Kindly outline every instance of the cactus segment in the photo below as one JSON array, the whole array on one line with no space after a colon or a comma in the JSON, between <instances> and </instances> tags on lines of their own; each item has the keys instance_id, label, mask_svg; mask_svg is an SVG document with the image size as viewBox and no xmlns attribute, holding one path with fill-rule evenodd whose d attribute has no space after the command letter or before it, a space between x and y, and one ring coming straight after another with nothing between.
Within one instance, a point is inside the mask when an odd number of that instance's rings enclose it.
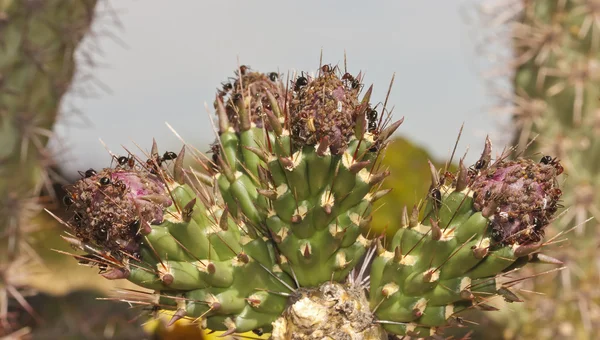
<instances>
[{"instance_id":1,"label":"cactus segment","mask_svg":"<svg viewBox=\"0 0 600 340\"><path fill-rule=\"evenodd\" d=\"M90 171L74 184L67 188L69 207L73 212L73 217L69 222L83 249L90 253L92 261L100 266L102 275L110 279L126 279L143 287L156 290L157 306L175 309L183 316L206 319L206 323L212 330L231 330L243 332L259 328L269 329L270 325L285 308L286 296L274 294L289 292L292 279L281 271L275 261L275 250L264 238L250 235L240 221L235 221L224 207L215 200L201 200L199 189L183 181L179 182L158 164L164 161L165 157L154 157L144 165L125 164L99 171ZM180 168L183 151L177 160L173 173L186 173Z\"/></svg>"},{"instance_id":2,"label":"cactus segment","mask_svg":"<svg viewBox=\"0 0 600 340\"><path fill-rule=\"evenodd\" d=\"M511 269L517 260L529 261L531 253L540 250L545 227L550 223L561 195L556 178L561 173L558 164L538 163L524 159L510 160L500 159L491 163L491 144L488 139L483 155L477 163L468 170L462 165L457 174L450 176L452 183L447 183L447 177L440 179L433 168L433 181L421 223L407 223L396 233L388 249L380 248L378 257L374 260L371 271L371 306L379 320L390 321L382 324L387 331L399 334L423 337L435 334L439 328L459 319L458 312L467 308L478 307L495 296L502 296L513 301L519 301L518 297L502 284L502 274Z\"/></svg>"},{"instance_id":3,"label":"cactus segment","mask_svg":"<svg viewBox=\"0 0 600 340\"><path fill-rule=\"evenodd\" d=\"M267 75L250 71L246 66L238 71L230 92L218 94L215 104L220 130L213 158L218 169L215 179L224 199L233 215L241 213L245 222L274 240L280 256L279 261L283 270L295 278L300 286L316 286L328 280L340 281L344 279L364 254L370 242L359 234L370 222L372 192L388 173L377 170L376 162L380 149L385 146L385 139L381 139L376 125L377 113L369 104L370 89L361 101L359 95L362 84L349 74L341 75L332 68L322 69L315 78L303 73L291 82L292 91L286 91L281 82L271 81ZM367 114L372 124L367 131Z\"/></svg>"}]
</instances>

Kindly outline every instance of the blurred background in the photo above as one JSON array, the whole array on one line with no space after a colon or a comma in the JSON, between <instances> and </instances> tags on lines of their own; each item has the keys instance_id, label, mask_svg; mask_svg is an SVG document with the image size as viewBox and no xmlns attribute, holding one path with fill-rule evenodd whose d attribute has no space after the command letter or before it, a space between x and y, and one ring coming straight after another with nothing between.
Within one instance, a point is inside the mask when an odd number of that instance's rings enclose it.
<instances>
[{"instance_id":1,"label":"blurred background","mask_svg":"<svg viewBox=\"0 0 600 340\"><path fill-rule=\"evenodd\" d=\"M107 148L118 154L147 152L154 137L161 149L178 151L183 143L164 123L168 122L186 142L205 152L215 137L212 121L214 95L241 63L261 72L315 72L322 54L323 62L343 68L345 55L349 73L363 72L365 84L375 84L371 102L384 102L392 75L396 77L388 99L396 117L406 117L385 160L394 175L385 184L393 189L372 225L380 232L399 214L398 206L414 204L425 195L429 185L428 158L440 166L449 158L463 123L464 127L457 149L459 156L469 149L465 162L470 165L479 157L486 134L492 138L497 153L516 140L512 116L512 72L504 63L512 54L509 23L522 8L520 0L470 0L381 1L376 4L367 1L225 2L134 0L78 0L70 7L51 0L44 5L35 1L7 1L0 6L0 40L11 49L11 39L36 41L38 35L61 42L52 60L71 72L59 72L53 89L20 84L36 98L45 94L53 99L38 112L46 112L40 142L32 142L31 158L19 143L23 129L11 129L4 114L1 135L0 174L6 175L0 185L3 202L0 231L0 307L0 338L75 339L185 338L200 337L194 327L174 332L165 330L165 320L149 322L139 309L129 309L127 305L99 300L118 288L132 288L126 282L102 280L93 268L79 266L73 258L53 250L72 251L58 236L61 226L40 209L44 206L59 216L65 212L60 202L62 185L79 178L78 171L109 166L111 161ZM0 106L13 108L12 89L2 85L9 66L15 67L12 75L21 74L17 67L38 67L29 54L17 56L11 65L9 52L5 61L0 59ZM480 319L473 338L520 338L502 319ZM15 110L15 121L22 122L23 111Z\"/></svg>"}]
</instances>

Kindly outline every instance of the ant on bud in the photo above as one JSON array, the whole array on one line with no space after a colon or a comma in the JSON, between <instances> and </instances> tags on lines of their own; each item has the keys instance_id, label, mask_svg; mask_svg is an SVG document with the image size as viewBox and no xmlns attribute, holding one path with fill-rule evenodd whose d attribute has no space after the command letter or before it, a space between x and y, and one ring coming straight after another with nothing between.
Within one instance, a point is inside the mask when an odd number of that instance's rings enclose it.
<instances>
[{"instance_id":1,"label":"ant on bud","mask_svg":"<svg viewBox=\"0 0 600 340\"><path fill-rule=\"evenodd\" d=\"M308 80L306 77L302 76L299 76L295 82L294 87L294 91L298 92L301 88L307 85L308 85Z\"/></svg>"},{"instance_id":2,"label":"ant on bud","mask_svg":"<svg viewBox=\"0 0 600 340\"><path fill-rule=\"evenodd\" d=\"M275 72L272 72L268 74L269 79L274 82L278 80L279 76L279 74Z\"/></svg>"},{"instance_id":3,"label":"ant on bud","mask_svg":"<svg viewBox=\"0 0 600 340\"><path fill-rule=\"evenodd\" d=\"M352 89L356 89L360 87L360 82L356 79L350 73L346 72L342 77L342 80L346 80L350 82Z\"/></svg>"},{"instance_id":4,"label":"ant on bud","mask_svg":"<svg viewBox=\"0 0 600 340\"><path fill-rule=\"evenodd\" d=\"M321 66L321 72L324 74L326 74L334 72L337 68L337 66L333 67L332 68L330 64L326 64L326 65Z\"/></svg>"},{"instance_id":5,"label":"ant on bud","mask_svg":"<svg viewBox=\"0 0 600 340\"><path fill-rule=\"evenodd\" d=\"M546 155L541 158L540 163L547 165L551 165L555 167L556 171L556 175L560 175L564 172L564 168L556 157L552 158L552 156Z\"/></svg>"},{"instance_id":6,"label":"ant on bud","mask_svg":"<svg viewBox=\"0 0 600 340\"><path fill-rule=\"evenodd\" d=\"M117 158L116 157L117 163L120 165L118 166L124 167L126 164L129 168L133 168L135 164L135 160L133 156L128 156L130 157L125 156L121 156Z\"/></svg>"},{"instance_id":7,"label":"ant on bud","mask_svg":"<svg viewBox=\"0 0 600 340\"><path fill-rule=\"evenodd\" d=\"M73 198L69 195L65 195L63 198L63 203L68 207L75 203L74 202Z\"/></svg>"},{"instance_id":8,"label":"ant on bud","mask_svg":"<svg viewBox=\"0 0 600 340\"><path fill-rule=\"evenodd\" d=\"M91 169L86 170L84 174L85 178L88 178L96 175L98 173L95 170L90 168Z\"/></svg>"},{"instance_id":9,"label":"ant on bud","mask_svg":"<svg viewBox=\"0 0 600 340\"><path fill-rule=\"evenodd\" d=\"M468 168L468 175L471 177L473 177L479 174L480 170L481 170L487 165L487 161L483 159L479 159L475 164Z\"/></svg>"}]
</instances>

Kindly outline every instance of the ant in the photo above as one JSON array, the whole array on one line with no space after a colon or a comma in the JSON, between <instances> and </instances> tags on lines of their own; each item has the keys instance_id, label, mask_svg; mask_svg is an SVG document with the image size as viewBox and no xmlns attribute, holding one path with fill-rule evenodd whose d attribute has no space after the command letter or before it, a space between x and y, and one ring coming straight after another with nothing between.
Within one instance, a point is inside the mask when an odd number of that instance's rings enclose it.
<instances>
[{"instance_id":1,"label":"ant","mask_svg":"<svg viewBox=\"0 0 600 340\"><path fill-rule=\"evenodd\" d=\"M540 163L547 165L550 165L554 166L557 172L556 174L558 175L562 174L564 170L563 166L559 163L559 161L556 157L552 158L552 157L548 155L541 157Z\"/></svg>"},{"instance_id":2,"label":"ant","mask_svg":"<svg viewBox=\"0 0 600 340\"><path fill-rule=\"evenodd\" d=\"M99 270L99 274L101 274L107 271L109 266L105 263L99 262L98 257L97 255L91 254L87 254L85 255L81 255L78 264L87 266L92 267L98 266Z\"/></svg>"},{"instance_id":3,"label":"ant","mask_svg":"<svg viewBox=\"0 0 600 340\"><path fill-rule=\"evenodd\" d=\"M342 80L346 80L350 82L351 84L352 89L358 89L360 86L361 85L359 81L353 77L350 73L346 72L342 77Z\"/></svg>"},{"instance_id":4,"label":"ant","mask_svg":"<svg viewBox=\"0 0 600 340\"><path fill-rule=\"evenodd\" d=\"M83 172L79 171L79 174L84 178L89 178L94 176L98 173L93 169L91 168Z\"/></svg>"},{"instance_id":5,"label":"ant","mask_svg":"<svg viewBox=\"0 0 600 340\"><path fill-rule=\"evenodd\" d=\"M321 69L320 69L323 74L333 73L339 67L337 66L333 67L332 68L330 64L328 64L321 66Z\"/></svg>"},{"instance_id":6,"label":"ant","mask_svg":"<svg viewBox=\"0 0 600 340\"><path fill-rule=\"evenodd\" d=\"M481 170L487 165L487 161L483 159L479 159L475 164L470 167L469 166L468 172L469 176L473 177L474 176L478 175L480 170Z\"/></svg>"},{"instance_id":7,"label":"ant","mask_svg":"<svg viewBox=\"0 0 600 340\"><path fill-rule=\"evenodd\" d=\"M115 156L113 157L116 158L116 159L119 166L124 167L126 164L129 168L133 168L135 164L135 160L133 156L128 156L130 157L124 156L117 157Z\"/></svg>"},{"instance_id":8,"label":"ant","mask_svg":"<svg viewBox=\"0 0 600 340\"><path fill-rule=\"evenodd\" d=\"M298 92L303 87L307 85L308 85L308 79L302 75L303 76L298 77L294 85L294 91Z\"/></svg>"},{"instance_id":9,"label":"ant","mask_svg":"<svg viewBox=\"0 0 600 340\"><path fill-rule=\"evenodd\" d=\"M233 84L230 82L223 82L222 84L221 82L222 88L223 89L217 89L218 97L221 98L225 97L233 88Z\"/></svg>"},{"instance_id":10,"label":"ant","mask_svg":"<svg viewBox=\"0 0 600 340\"><path fill-rule=\"evenodd\" d=\"M272 72L268 74L269 79L273 82L276 82L278 80L279 76L279 74L275 72Z\"/></svg>"},{"instance_id":11,"label":"ant","mask_svg":"<svg viewBox=\"0 0 600 340\"><path fill-rule=\"evenodd\" d=\"M374 133L377 129L377 124L378 112L374 109L371 110L367 112L368 126L368 130L370 133Z\"/></svg>"},{"instance_id":12,"label":"ant","mask_svg":"<svg viewBox=\"0 0 600 340\"><path fill-rule=\"evenodd\" d=\"M146 162L146 164L152 174L157 174L158 172L158 168L161 167L163 162L168 160L172 160L176 158L177 158L177 154L173 152L169 151L168 151L164 153L162 157L157 155L154 155L153 154L154 158L149 158Z\"/></svg>"},{"instance_id":13,"label":"ant","mask_svg":"<svg viewBox=\"0 0 600 340\"><path fill-rule=\"evenodd\" d=\"M68 207L75 203L73 199L70 194L69 195L65 195L63 198L63 201L64 205Z\"/></svg>"}]
</instances>

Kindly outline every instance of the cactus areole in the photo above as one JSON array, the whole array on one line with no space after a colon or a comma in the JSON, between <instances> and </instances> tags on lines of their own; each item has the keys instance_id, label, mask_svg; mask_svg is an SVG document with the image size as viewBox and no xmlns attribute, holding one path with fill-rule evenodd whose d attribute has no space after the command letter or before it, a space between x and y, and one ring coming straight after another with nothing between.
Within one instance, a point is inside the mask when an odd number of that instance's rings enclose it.
<instances>
[{"instance_id":1,"label":"cactus areole","mask_svg":"<svg viewBox=\"0 0 600 340\"><path fill-rule=\"evenodd\" d=\"M273 339L385 339L387 333L420 337L441 334L445 327L461 323L460 311L472 308L482 308L491 297L500 296L511 302L520 301L503 275L529 262L552 259L539 253L545 229L556 211L561 194L555 177L562 171L558 162L535 162L523 159L491 161L491 143L488 139L479 162L467 169L462 162L457 173L445 172L442 177L432 166L432 185L425 205L402 211L401 227L389 244L383 245L380 237L366 238L360 233L368 229L374 203L387 192L378 186L389 173L378 168L381 151L386 147L388 138L402 121L388 125L369 102L371 87L360 99L361 76L343 75L326 64L314 78L301 73L286 90L277 73L259 74L246 67L239 68L235 82L224 84L214 103L219 120L219 137L213 148L213 162L202 163L208 174L183 168L184 151L159 157L155 143L148 161L118 161L119 165L99 171L87 170L79 181L67 188L66 202L74 215L68 222L73 235L65 239L88 254L78 257L82 263L99 265L102 275L109 279L127 279L156 293L141 293L123 300L175 311L172 323L184 317L197 320L201 326L231 334L249 331L270 332Z\"/></svg>"}]
</instances>

